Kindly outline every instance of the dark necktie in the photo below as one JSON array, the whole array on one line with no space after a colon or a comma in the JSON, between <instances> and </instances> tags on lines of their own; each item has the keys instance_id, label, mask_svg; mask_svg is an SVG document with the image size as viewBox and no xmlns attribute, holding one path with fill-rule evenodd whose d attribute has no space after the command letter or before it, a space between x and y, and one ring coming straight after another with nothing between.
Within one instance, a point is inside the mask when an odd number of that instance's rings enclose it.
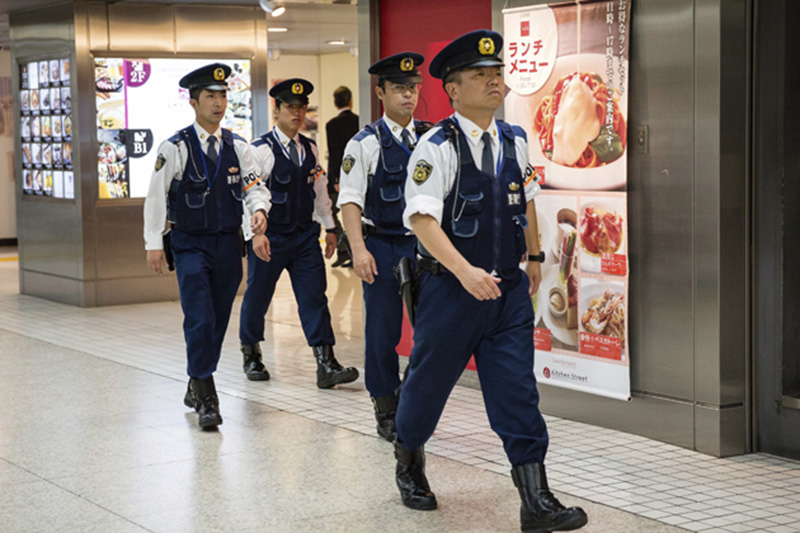
<instances>
[{"instance_id":1,"label":"dark necktie","mask_svg":"<svg viewBox=\"0 0 800 533\"><path fill-rule=\"evenodd\" d=\"M289 140L289 153L291 161L297 166L300 166L299 156L295 140Z\"/></svg>"},{"instance_id":2,"label":"dark necktie","mask_svg":"<svg viewBox=\"0 0 800 533\"><path fill-rule=\"evenodd\" d=\"M411 135L408 130L404 128L401 134L402 143L411 151L412 151L414 147L414 143L412 139Z\"/></svg>"},{"instance_id":3,"label":"dark necktie","mask_svg":"<svg viewBox=\"0 0 800 533\"><path fill-rule=\"evenodd\" d=\"M484 132L482 136L482 140L484 144L482 155L482 159L481 168L482 172L494 177L495 175L491 136L489 132Z\"/></svg>"},{"instance_id":4,"label":"dark necktie","mask_svg":"<svg viewBox=\"0 0 800 533\"><path fill-rule=\"evenodd\" d=\"M218 155L216 147L217 138L214 136L210 136L208 140L209 146L208 145L207 156L213 163L217 163Z\"/></svg>"}]
</instances>

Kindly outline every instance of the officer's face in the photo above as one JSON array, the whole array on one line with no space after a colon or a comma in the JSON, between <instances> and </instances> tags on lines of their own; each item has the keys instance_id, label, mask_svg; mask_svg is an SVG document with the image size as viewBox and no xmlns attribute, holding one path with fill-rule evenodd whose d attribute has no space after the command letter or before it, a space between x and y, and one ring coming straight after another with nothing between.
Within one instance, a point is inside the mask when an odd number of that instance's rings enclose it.
<instances>
[{"instance_id":1,"label":"officer's face","mask_svg":"<svg viewBox=\"0 0 800 533\"><path fill-rule=\"evenodd\" d=\"M453 103L453 107L457 109L478 109L494 111L502 105L505 87L501 68L497 66L464 69L456 80L447 84L446 89Z\"/></svg>"},{"instance_id":2,"label":"officer's face","mask_svg":"<svg viewBox=\"0 0 800 533\"><path fill-rule=\"evenodd\" d=\"M388 116L394 120L411 118L417 105L420 85L416 83L406 84L385 81L384 88L376 87L376 93L379 99L382 100L384 108Z\"/></svg>"},{"instance_id":3,"label":"officer's face","mask_svg":"<svg viewBox=\"0 0 800 533\"><path fill-rule=\"evenodd\" d=\"M218 125L224 116L227 105L227 95L226 91L210 91L202 88L196 100L191 98L190 103L196 113L198 123L203 124Z\"/></svg>"},{"instance_id":4,"label":"officer's face","mask_svg":"<svg viewBox=\"0 0 800 533\"><path fill-rule=\"evenodd\" d=\"M307 105L294 103L292 104L280 102L278 107L277 124L280 129L286 133L291 133L290 137L294 137L304 122L307 110Z\"/></svg>"}]
</instances>

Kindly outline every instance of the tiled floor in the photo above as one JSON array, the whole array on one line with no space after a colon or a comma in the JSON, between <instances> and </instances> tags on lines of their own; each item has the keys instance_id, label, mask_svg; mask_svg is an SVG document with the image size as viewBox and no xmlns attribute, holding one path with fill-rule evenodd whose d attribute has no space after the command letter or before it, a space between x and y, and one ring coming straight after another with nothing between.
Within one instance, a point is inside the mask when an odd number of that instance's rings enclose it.
<instances>
[{"instance_id":1,"label":"tiled floor","mask_svg":"<svg viewBox=\"0 0 800 533\"><path fill-rule=\"evenodd\" d=\"M0 408L0 529L7 531L311 531L518 531L517 501L500 441L490 430L479 391L457 387L428 446L429 478L440 499L440 511L416 514L401 507L393 485L391 446L375 437L371 406L362 381L328 392L315 388L313 359L302 337L289 284L281 282L267 320L267 341L261 344L273 379L265 383L248 382L242 375L237 341L238 299L216 376L225 422L218 434L201 433L180 402L185 381L180 305L176 302L89 309L80 309L17 294L17 263L0 260ZM551 439L548 468L551 484L566 503L585 505L591 520L585 531L622 532L702 531L717 532L766 531L776 533L800 532L800 464L760 454L720 460L649 439L547 416ZM360 287L351 269L329 271L329 295L337 340L336 353L343 364L361 365Z\"/></svg>"}]
</instances>

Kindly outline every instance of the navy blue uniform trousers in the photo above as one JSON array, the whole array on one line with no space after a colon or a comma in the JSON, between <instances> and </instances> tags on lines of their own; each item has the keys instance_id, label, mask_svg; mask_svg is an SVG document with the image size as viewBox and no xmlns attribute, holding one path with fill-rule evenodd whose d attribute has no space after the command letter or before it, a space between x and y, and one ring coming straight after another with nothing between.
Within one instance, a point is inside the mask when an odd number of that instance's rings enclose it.
<instances>
[{"instance_id":1,"label":"navy blue uniform trousers","mask_svg":"<svg viewBox=\"0 0 800 533\"><path fill-rule=\"evenodd\" d=\"M265 316L273 297L276 285L284 269L288 271L298 307L301 324L309 346L335 345L326 295L327 282L323 258L319 242L320 226L313 222L307 229L299 228L290 233L267 233L271 248L271 259L268 263L257 258L250 242L248 249L248 278L240 315L240 340L242 344L252 345L264 340Z\"/></svg>"},{"instance_id":2,"label":"navy blue uniform trousers","mask_svg":"<svg viewBox=\"0 0 800 533\"><path fill-rule=\"evenodd\" d=\"M549 441L546 426L538 407L539 396L533 371L533 308L528 294L529 282L528 277L521 272L515 280L503 280L499 285L502 295L498 300L479 301L467 292L453 275L424 272L420 280L420 294L414 334L415 345L410 356L410 370L403 387L396 419L398 440L406 449L413 450L423 445L433 433L449 395L473 353L491 428L500 436L512 467L534 462L543 462Z\"/></svg>"},{"instance_id":3,"label":"navy blue uniform trousers","mask_svg":"<svg viewBox=\"0 0 800 533\"><path fill-rule=\"evenodd\" d=\"M392 270L400 261L402 257L411 257L413 262L416 239L412 236L396 236L373 234L367 238L365 242L367 249L374 257L378 273L372 285L362 281L365 316L365 383L371 397L384 397L392 395L400 384L398 355L396 349L402 335L403 306L399 283Z\"/></svg>"},{"instance_id":4,"label":"navy blue uniform trousers","mask_svg":"<svg viewBox=\"0 0 800 533\"><path fill-rule=\"evenodd\" d=\"M194 379L206 379L216 370L233 303L242 277L242 265L241 258L242 242L239 232L204 235L190 234L174 228L171 232L171 247L173 252L182 308L184 315L183 327L187 353L187 374Z\"/></svg>"}]
</instances>

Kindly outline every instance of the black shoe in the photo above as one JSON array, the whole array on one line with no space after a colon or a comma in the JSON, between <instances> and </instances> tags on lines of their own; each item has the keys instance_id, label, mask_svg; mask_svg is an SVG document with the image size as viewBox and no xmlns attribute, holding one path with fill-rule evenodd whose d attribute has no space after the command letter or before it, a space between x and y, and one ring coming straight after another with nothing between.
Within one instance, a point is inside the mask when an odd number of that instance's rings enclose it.
<instances>
[{"instance_id":1,"label":"black shoe","mask_svg":"<svg viewBox=\"0 0 800 533\"><path fill-rule=\"evenodd\" d=\"M192 379L190 378L187 386L187 390L184 397L184 402L185 406L197 411L198 407L198 403L194 391L192 387Z\"/></svg>"},{"instance_id":2,"label":"black shoe","mask_svg":"<svg viewBox=\"0 0 800 533\"><path fill-rule=\"evenodd\" d=\"M223 423L219 408L219 404L214 382L213 375L203 380L190 379L189 388L183 402L188 406L194 407L199 416L198 422L201 429L212 429ZM194 406L190 405L186 400L193 396Z\"/></svg>"},{"instance_id":3,"label":"black shoe","mask_svg":"<svg viewBox=\"0 0 800 533\"><path fill-rule=\"evenodd\" d=\"M395 419L397 407L397 398L394 394L386 397L372 398L377 424L377 434L389 442L394 442L397 436L396 429Z\"/></svg>"},{"instance_id":4,"label":"black shoe","mask_svg":"<svg viewBox=\"0 0 800 533\"><path fill-rule=\"evenodd\" d=\"M339 384L349 383L354 381L359 377L359 373L357 369L353 367L343 368L334 357L332 346L328 345L312 347L315 358L317 362L317 386L321 389L327 389Z\"/></svg>"},{"instance_id":5,"label":"black shoe","mask_svg":"<svg viewBox=\"0 0 800 533\"><path fill-rule=\"evenodd\" d=\"M336 260L331 266L334 267L346 267L348 262L352 265L352 260L347 254L343 254L339 253Z\"/></svg>"},{"instance_id":6,"label":"black shoe","mask_svg":"<svg viewBox=\"0 0 800 533\"><path fill-rule=\"evenodd\" d=\"M262 361L262 354L259 343L251 345L241 344L241 350L243 354L243 368L248 380L255 381L264 381L270 379L270 375Z\"/></svg>"},{"instance_id":7,"label":"black shoe","mask_svg":"<svg viewBox=\"0 0 800 533\"><path fill-rule=\"evenodd\" d=\"M540 463L530 463L514 467L511 472L515 485L518 489L522 502L520 512L522 532L531 533L548 533L556 531L568 531L581 528L588 523L587 514L579 507L565 508L549 490L544 465Z\"/></svg>"},{"instance_id":8,"label":"black shoe","mask_svg":"<svg viewBox=\"0 0 800 533\"><path fill-rule=\"evenodd\" d=\"M425 473L425 463L424 448L420 447L413 451L409 451L395 441L395 456L397 460L396 471L396 482L401 494L402 500L405 506L415 510L433 510L437 508L437 503L435 495L430 489Z\"/></svg>"}]
</instances>

